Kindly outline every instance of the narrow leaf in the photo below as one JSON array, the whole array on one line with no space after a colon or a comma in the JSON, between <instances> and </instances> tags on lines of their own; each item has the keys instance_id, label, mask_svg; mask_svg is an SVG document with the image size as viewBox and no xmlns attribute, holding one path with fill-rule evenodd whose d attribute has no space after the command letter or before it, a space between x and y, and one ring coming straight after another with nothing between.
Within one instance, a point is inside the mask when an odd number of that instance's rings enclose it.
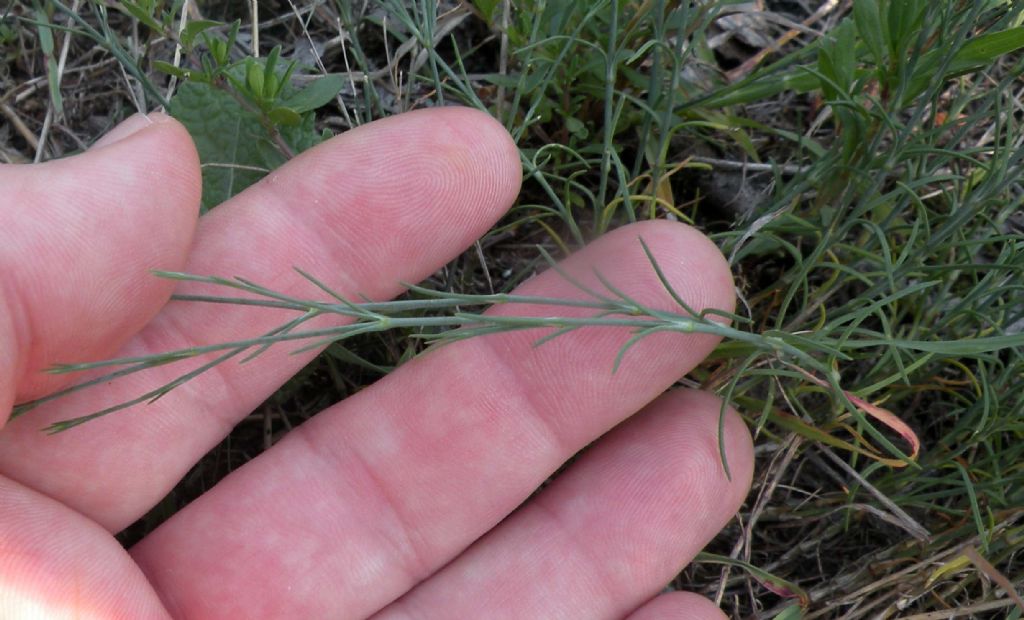
<instances>
[{"instance_id":1,"label":"narrow leaf","mask_svg":"<svg viewBox=\"0 0 1024 620\"><path fill-rule=\"evenodd\" d=\"M794 415L775 409L771 414L773 422L783 428L811 440L845 451L863 456L894 468L901 468L906 467L906 463L899 459L887 458L872 450L866 449L839 438L802 420Z\"/></svg>"},{"instance_id":2,"label":"narrow leaf","mask_svg":"<svg viewBox=\"0 0 1024 620\"><path fill-rule=\"evenodd\" d=\"M794 583L777 576L763 569L741 560L701 551L694 559L695 562L733 566L743 569L769 590L778 595L787 598L794 598L798 599L800 606L805 607L810 604L810 596L805 590Z\"/></svg>"},{"instance_id":3,"label":"narrow leaf","mask_svg":"<svg viewBox=\"0 0 1024 620\"><path fill-rule=\"evenodd\" d=\"M911 447L910 460L916 460L920 450L920 441L916 434L905 422L888 410L873 404L844 389L844 394L849 401L860 410L884 424L899 434ZM826 389L831 387L829 383L801 369L798 369L808 380Z\"/></svg>"},{"instance_id":4,"label":"narrow leaf","mask_svg":"<svg viewBox=\"0 0 1024 620\"><path fill-rule=\"evenodd\" d=\"M37 10L36 14L39 23L38 28L40 46L46 59L47 67L47 74L50 98L53 105L55 114L59 117L63 114L63 99L60 91L58 65L55 55L55 47L51 27L42 24L50 24L49 19L45 11Z\"/></svg>"}]
</instances>

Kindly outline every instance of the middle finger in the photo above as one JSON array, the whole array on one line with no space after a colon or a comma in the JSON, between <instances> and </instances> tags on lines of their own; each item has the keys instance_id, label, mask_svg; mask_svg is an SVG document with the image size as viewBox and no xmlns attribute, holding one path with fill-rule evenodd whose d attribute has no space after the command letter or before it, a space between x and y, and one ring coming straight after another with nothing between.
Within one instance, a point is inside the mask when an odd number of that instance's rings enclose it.
<instances>
[{"instance_id":1,"label":"middle finger","mask_svg":"<svg viewBox=\"0 0 1024 620\"><path fill-rule=\"evenodd\" d=\"M186 271L202 275L241 276L299 298L323 298L323 294L293 271L296 265L316 274L346 298L385 299L400 292L400 281L420 281L471 244L507 209L518 191L520 172L516 147L500 124L480 112L460 107L417 111L381 120L350 131L306 152L202 218ZM293 355L288 345L272 348L246 364L226 362L146 406L101 418L52 437L39 431L47 424L123 402L171 381L185 370L176 364L158 367L49 403L8 424L0 435L0 473L74 508L114 532L128 525L160 500L201 456L222 440L231 428L314 356L315 352ZM295 313L249 306L171 302L120 354L142 355L258 336L294 317ZM224 288L187 285L176 291L224 295ZM335 316L316 319L337 322Z\"/></svg>"},{"instance_id":2,"label":"middle finger","mask_svg":"<svg viewBox=\"0 0 1024 620\"><path fill-rule=\"evenodd\" d=\"M506 333L459 342L433 351L405 365L384 380L314 418L179 513L132 550L173 613L186 617L361 617L374 612L438 569L508 514L568 457L655 397L710 352L717 339L703 334L658 334L630 349L617 373L612 374L612 359L631 334L620 328L586 328L535 347L536 331ZM565 262L564 269L597 288L592 265L629 295L653 308L671 309L674 304L659 283L636 238L643 236L679 293L694 307L732 310L733 290L727 265L713 244L692 228L667 222L650 222L617 229ZM532 295L583 297L557 274L550 271L523 285L517 293ZM549 306L492 309L496 312L544 316L552 312Z\"/></svg>"}]
</instances>

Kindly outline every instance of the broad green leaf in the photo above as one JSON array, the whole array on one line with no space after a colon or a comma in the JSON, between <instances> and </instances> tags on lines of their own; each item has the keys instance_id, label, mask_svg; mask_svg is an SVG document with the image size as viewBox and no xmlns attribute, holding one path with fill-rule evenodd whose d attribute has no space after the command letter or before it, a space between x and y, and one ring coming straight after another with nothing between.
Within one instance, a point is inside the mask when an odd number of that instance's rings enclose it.
<instances>
[{"instance_id":1,"label":"broad green leaf","mask_svg":"<svg viewBox=\"0 0 1024 620\"><path fill-rule=\"evenodd\" d=\"M262 94L263 98L269 102L275 101L282 83L276 73L264 73L264 79L263 92Z\"/></svg>"},{"instance_id":2,"label":"broad green leaf","mask_svg":"<svg viewBox=\"0 0 1024 620\"><path fill-rule=\"evenodd\" d=\"M942 79L947 79L983 68L1002 56L1024 48L1024 26L981 35L967 41L948 64ZM941 62L944 50L938 49L927 53L915 68L915 73L904 97L904 101L909 101L926 90L935 78L934 73Z\"/></svg>"},{"instance_id":3,"label":"broad green leaf","mask_svg":"<svg viewBox=\"0 0 1024 620\"><path fill-rule=\"evenodd\" d=\"M37 19L39 23L38 27L39 39L41 50L45 56L52 56L54 53L54 45L51 28L48 25L44 26L43 23L50 24L48 17L44 11L40 10L36 12Z\"/></svg>"},{"instance_id":4,"label":"broad green leaf","mask_svg":"<svg viewBox=\"0 0 1024 620\"><path fill-rule=\"evenodd\" d=\"M879 0L855 0L853 6L853 16L858 33L873 57L875 64L880 67L885 65L886 60L882 18L879 7Z\"/></svg>"},{"instance_id":5,"label":"broad green leaf","mask_svg":"<svg viewBox=\"0 0 1024 620\"><path fill-rule=\"evenodd\" d=\"M888 24L889 46L892 58L905 58L908 52L907 47L912 37L916 36L925 8L922 0L890 0L887 20Z\"/></svg>"},{"instance_id":6,"label":"broad green leaf","mask_svg":"<svg viewBox=\"0 0 1024 620\"><path fill-rule=\"evenodd\" d=\"M188 79L196 72L179 67L177 67L170 63L163 61L157 60L153 62L153 67L161 72L178 77L180 79Z\"/></svg>"},{"instance_id":7,"label":"broad green leaf","mask_svg":"<svg viewBox=\"0 0 1024 620\"><path fill-rule=\"evenodd\" d=\"M801 620L803 617L803 610L798 603L787 607L774 617L773 620Z\"/></svg>"},{"instance_id":8,"label":"broad green leaf","mask_svg":"<svg viewBox=\"0 0 1024 620\"><path fill-rule=\"evenodd\" d=\"M281 55L281 45L275 45L267 55L264 61L265 72L276 72L276 67Z\"/></svg>"},{"instance_id":9,"label":"broad green leaf","mask_svg":"<svg viewBox=\"0 0 1024 620\"><path fill-rule=\"evenodd\" d=\"M987 65L1004 55L1024 48L1024 27L1018 27L1002 31L984 34L968 40L957 53L948 69L949 73L956 73Z\"/></svg>"},{"instance_id":10,"label":"broad green leaf","mask_svg":"<svg viewBox=\"0 0 1024 620\"><path fill-rule=\"evenodd\" d=\"M580 139L586 139L589 133L584 123L578 119L571 117L566 117L564 120L566 129L571 133Z\"/></svg>"},{"instance_id":11,"label":"broad green leaf","mask_svg":"<svg viewBox=\"0 0 1024 620\"><path fill-rule=\"evenodd\" d=\"M182 31L180 37L181 44L187 49L191 49L196 36L210 28L222 25L220 22L209 20L196 20L198 21L189 22Z\"/></svg>"},{"instance_id":12,"label":"broad green leaf","mask_svg":"<svg viewBox=\"0 0 1024 620\"><path fill-rule=\"evenodd\" d=\"M521 76L517 74L512 73L504 75L496 73L489 73L478 76L480 80L499 86L503 86L507 88L516 88Z\"/></svg>"},{"instance_id":13,"label":"broad green leaf","mask_svg":"<svg viewBox=\"0 0 1024 620\"><path fill-rule=\"evenodd\" d=\"M213 37L209 36L209 33L204 33L203 37L207 47L218 66L227 64L229 59L229 46L226 41Z\"/></svg>"},{"instance_id":14,"label":"broad green leaf","mask_svg":"<svg viewBox=\"0 0 1024 620\"><path fill-rule=\"evenodd\" d=\"M251 96L258 101L263 101L264 73L258 62L250 58L246 64L246 82L250 91Z\"/></svg>"},{"instance_id":15,"label":"broad green leaf","mask_svg":"<svg viewBox=\"0 0 1024 620\"><path fill-rule=\"evenodd\" d=\"M132 2L124 0L117 6L156 32L163 33L163 27L154 17L151 11L141 6L136 2Z\"/></svg>"},{"instance_id":16,"label":"broad green leaf","mask_svg":"<svg viewBox=\"0 0 1024 620\"><path fill-rule=\"evenodd\" d=\"M286 107L278 107L271 110L268 114L269 118L276 124L288 126L296 126L302 123L302 116L294 110Z\"/></svg>"},{"instance_id":17,"label":"broad green leaf","mask_svg":"<svg viewBox=\"0 0 1024 620\"><path fill-rule=\"evenodd\" d=\"M342 76L334 74L329 74L315 80L295 94L282 97L283 104L299 113L315 110L329 102L340 92L344 84Z\"/></svg>"},{"instance_id":18,"label":"broad green leaf","mask_svg":"<svg viewBox=\"0 0 1024 620\"><path fill-rule=\"evenodd\" d=\"M851 92L856 70L855 41L854 25L850 19L844 19L831 35L822 41L818 56L818 71L825 78L822 82L821 87L826 97L830 99L836 99Z\"/></svg>"},{"instance_id":19,"label":"broad green leaf","mask_svg":"<svg viewBox=\"0 0 1024 620\"><path fill-rule=\"evenodd\" d=\"M942 76L935 75L945 50L934 50L924 55L915 65L915 73L903 97L904 101L911 101L927 89L930 84L938 80L944 80L985 67L999 57L1024 48L1024 26L1002 31L980 35L966 42L951 61ZM805 93L822 87L820 78L800 66L780 74L757 76L723 89L706 99L697 100L697 104L708 108L747 104L768 98L788 90L799 93ZM864 68L854 69L853 80L861 79L867 72ZM829 73L838 73L837 68L829 66Z\"/></svg>"},{"instance_id":20,"label":"broad green leaf","mask_svg":"<svg viewBox=\"0 0 1024 620\"><path fill-rule=\"evenodd\" d=\"M288 65L283 76L280 76L278 85L272 95L274 99L276 99L284 94L284 87L290 85L290 81L294 71L298 64L297 62L293 60ZM291 94L294 89L290 89L287 93Z\"/></svg>"},{"instance_id":21,"label":"broad green leaf","mask_svg":"<svg viewBox=\"0 0 1024 620\"><path fill-rule=\"evenodd\" d=\"M499 0L472 0L472 3L476 9L480 12L483 17L489 24L493 25L493 21L496 9L500 4Z\"/></svg>"},{"instance_id":22,"label":"broad green leaf","mask_svg":"<svg viewBox=\"0 0 1024 620\"><path fill-rule=\"evenodd\" d=\"M206 211L237 194L285 162L285 157L275 145L256 113L247 110L230 94L207 84L188 81L181 85L171 101L169 112L185 125L195 142L203 169L202 208ZM296 154L321 142L321 136L315 131L313 113L300 115L299 122L293 126L277 126L281 137ZM242 68L232 70L240 76ZM294 121L295 117L290 115L289 120Z\"/></svg>"},{"instance_id":23,"label":"broad green leaf","mask_svg":"<svg viewBox=\"0 0 1024 620\"><path fill-rule=\"evenodd\" d=\"M700 106L708 108L723 107L750 103L768 98L788 90L800 93L804 93L814 90L820 86L820 79L813 74L799 68L795 70L742 82L734 86L725 88L707 99L698 101Z\"/></svg>"},{"instance_id":24,"label":"broad green leaf","mask_svg":"<svg viewBox=\"0 0 1024 620\"><path fill-rule=\"evenodd\" d=\"M266 101L271 102L276 98L278 84L276 67L280 58L281 46L278 45L273 48L264 61L263 78L263 82L261 90L255 93Z\"/></svg>"},{"instance_id":25,"label":"broad green leaf","mask_svg":"<svg viewBox=\"0 0 1024 620\"><path fill-rule=\"evenodd\" d=\"M845 18L835 30L836 41L835 58L837 71L839 78L839 84L849 92L854 80L854 75L857 63L856 52L856 42L855 27L851 20Z\"/></svg>"},{"instance_id":26,"label":"broad green leaf","mask_svg":"<svg viewBox=\"0 0 1024 620\"><path fill-rule=\"evenodd\" d=\"M839 90L840 80L837 67L833 57L833 52L835 48L834 42L829 41L822 44L819 49L817 70L822 76L820 86L825 97L833 100L839 98Z\"/></svg>"}]
</instances>

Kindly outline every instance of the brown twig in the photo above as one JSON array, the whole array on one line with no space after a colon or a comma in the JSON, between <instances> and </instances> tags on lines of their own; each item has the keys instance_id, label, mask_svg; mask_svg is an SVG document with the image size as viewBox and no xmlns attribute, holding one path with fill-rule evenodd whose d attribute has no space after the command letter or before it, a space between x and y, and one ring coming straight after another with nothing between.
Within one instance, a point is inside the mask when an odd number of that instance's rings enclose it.
<instances>
[{"instance_id":1,"label":"brown twig","mask_svg":"<svg viewBox=\"0 0 1024 620\"><path fill-rule=\"evenodd\" d=\"M20 117L15 110L5 103L0 103L0 112L7 118L18 133L26 140L33 151L38 150L39 143L38 138L24 122Z\"/></svg>"},{"instance_id":2,"label":"brown twig","mask_svg":"<svg viewBox=\"0 0 1024 620\"><path fill-rule=\"evenodd\" d=\"M840 5L840 0L825 0L812 15L801 22L803 29L791 28L769 46L762 49L739 66L727 72L726 77L729 82L735 82L749 75L768 55L776 52L807 29L811 25L820 20L833 11ZM849 4L851 0L845 0L841 3L845 6Z\"/></svg>"}]
</instances>

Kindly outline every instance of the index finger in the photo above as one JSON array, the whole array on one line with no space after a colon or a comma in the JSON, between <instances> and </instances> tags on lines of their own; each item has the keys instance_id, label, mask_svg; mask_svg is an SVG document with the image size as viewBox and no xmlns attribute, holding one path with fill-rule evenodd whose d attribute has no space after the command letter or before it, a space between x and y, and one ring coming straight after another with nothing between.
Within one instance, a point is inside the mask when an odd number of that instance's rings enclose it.
<instances>
[{"instance_id":1,"label":"index finger","mask_svg":"<svg viewBox=\"0 0 1024 620\"><path fill-rule=\"evenodd\" d=\"M193 251L184 271L197 274L244 277L298 298L319 298L324 295L292 269L297 266L314 274L346 298L386 299L401 291L400 281L420 281L466 248L508 209L518 192L521 175L517 149L503 127L484 113L464 108L444 108L407 113L353 129L301 155L201 219ZM123 402L162 385L187 370L173 364L123 378L104 391L85 390L14 420L0 435L0 473L70 505L113 531L123 528L160 500L200 457L220 441L234 425L312 358L315 352L296 355L286 346L272 348L244 365L227 363L164 396L154 403L102 418L52 437L39 432L47 424ZM141 355L258 336L294 318L294 313L253 307L171 302L119 355ZM220 290L187 285L177 291L219 294Z\"/></svg>"}]
</instances>

